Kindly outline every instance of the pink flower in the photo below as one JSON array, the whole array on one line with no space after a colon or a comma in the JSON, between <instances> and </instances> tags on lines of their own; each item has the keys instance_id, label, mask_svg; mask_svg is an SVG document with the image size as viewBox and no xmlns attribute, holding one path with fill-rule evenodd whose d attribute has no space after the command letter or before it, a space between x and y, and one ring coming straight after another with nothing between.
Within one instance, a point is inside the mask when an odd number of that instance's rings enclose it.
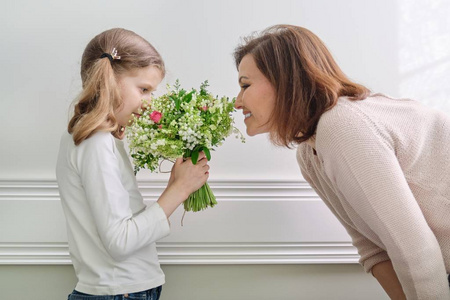
<instances>
[{"instance_id":1,"label":"pink flower","mask_svg":"<svg viewBox=\"0 0 450 300\"><path fill-rule=\"evenodd\" d=\"M207 111L208 110L208 106L203 106L202 109L203 111Z\"/></svg>"},{"instance_id":2,"label":"pink flower","mask_svg":"<svg viewBox=\"0 0 450 300\"><path fill-rule=\"evenodd\" d=\"M158 125L158 128L161 129L162 129L163 126L162 125Z\"/></svg>"},{"instance_id":3,"label":"pink flower","mask_svg":"<svg viewBox=\"0 0 450 300\"><path fill-rule=\"evenodd\" d=\"M150 119L156 123L159 123L160 119L161 121L162 115L161 113L157 111L153 111L150 115Z\"/></svg>"}]
</instances>

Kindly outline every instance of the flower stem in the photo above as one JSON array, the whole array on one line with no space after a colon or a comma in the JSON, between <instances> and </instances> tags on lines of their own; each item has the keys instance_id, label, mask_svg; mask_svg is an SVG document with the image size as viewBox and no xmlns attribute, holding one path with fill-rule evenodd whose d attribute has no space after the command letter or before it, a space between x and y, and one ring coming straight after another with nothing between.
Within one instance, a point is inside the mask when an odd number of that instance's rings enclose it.
<instances>
[{"instance_id":1,"label":"flower stem","mask_svg":"<svg viewBox=\"0 0 450 300\"><path fill-rule=\"evenodd\" d=\"M201 188L191 194L188 198L184 203L184 207L185 211L190 211L197 212L205 209L208 207L214 207L217 203L216 199L211 189L206 182Z\"/></svg>"}]
</instances>

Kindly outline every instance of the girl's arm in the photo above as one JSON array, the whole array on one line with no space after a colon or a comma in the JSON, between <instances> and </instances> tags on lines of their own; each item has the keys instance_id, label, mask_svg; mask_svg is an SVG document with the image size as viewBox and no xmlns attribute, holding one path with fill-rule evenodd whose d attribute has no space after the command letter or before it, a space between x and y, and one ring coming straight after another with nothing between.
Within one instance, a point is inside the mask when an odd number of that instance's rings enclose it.
<instances>
[{"instance_id":1,"label":"girl's arm","mask_svg":"<svg viewBox=\"0 0 450 300\"><path fill-rule=\"evenodd\" d=\"M136 251L168 235L170 230L167 218L188 196L192 192L201 187L207 179L208 167L204 159L195 166L189 161L183 162L179 161L174 175L173 182L155 204L147 206L142 212L134 215L130 205L130 193L124 186L124 180L128 185L135 184L135 180L130 169L130 176L126 176L122 172L116 151L115 142L111 134L107 132L98 132L79 145L73 156L74 165L80 176L80 184L87 199L88 210L79 216L81 220L86 219L86 223L93 223L85 226L92 226L91 234L98 235L105 249L113 259L120 261L126 259Z\"/></svg>"},{"instance_id":2,"label":"girl's arm","mask_svg":"<svg viewBox=\"0 0 450 300\"><path fill-rule=\"evenodd\" d=\"M376 264L372 269L372 274L378 281L390 298L394 300L406 300L406 297L404 293L401 285L395 272L391 260L386 261Z\"/></svg>"}]
</instances>

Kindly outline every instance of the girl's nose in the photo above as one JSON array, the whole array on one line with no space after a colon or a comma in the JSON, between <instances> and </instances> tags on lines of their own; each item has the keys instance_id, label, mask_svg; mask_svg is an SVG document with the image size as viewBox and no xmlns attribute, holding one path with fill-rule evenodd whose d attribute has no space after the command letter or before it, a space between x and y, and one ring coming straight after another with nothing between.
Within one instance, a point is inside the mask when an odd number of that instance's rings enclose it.
<instances>
[{"instance_id":1,"label":"girl's nose","mask_svg":"<svg viewBox=\"0 0 450 300\"><path fill-rule=\"evenodd\" d=\"M141 107L140 107L143 112L145 110L148 109L150 102L149 100L145 99L143 99L141 103Z\"/></svg>"}]
</instances>

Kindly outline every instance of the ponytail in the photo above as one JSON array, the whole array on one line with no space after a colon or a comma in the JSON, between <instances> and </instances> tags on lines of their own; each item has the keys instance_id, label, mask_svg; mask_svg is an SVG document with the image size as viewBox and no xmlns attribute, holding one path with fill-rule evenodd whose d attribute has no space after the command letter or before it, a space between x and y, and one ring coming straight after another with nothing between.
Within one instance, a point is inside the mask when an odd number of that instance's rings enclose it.
<instances>
[{"instance_id":1,"label":"ponytail","mask_svg":"<svg viewBox=\"0 0 450 300\"><path fill-rule=\"evenodd\" d=\"M74 107L74 114L68 125L68 132L72 134L75 145L78 145L98 131L111 132L115 137L120 138L119 125L114 114L123 104L117 77L132 69L143 68L151 65L160 69L163 77L165 73L164 62L159 54L151 44L140 36L133 32L122 28L115 28L103 32L94 37L85 48L81 63L81 77L83 85L83 89Z\"/></svg>"},{"instance_id":2,"label":"ponytail","mask_svg":"<svg viewBox=\"0 0 450 300\"><path fill-rule=\"evenodd\" d=\"M109 60L99 58L92 67L86 77L83 90L74 109L74 115L70 121L68 127L68 132L72 134L75 144L78 145L83 141L88 138L96 132L101 131L117 132L119 126L116 120L114 112L121 105L120 92L117 85L117 80Z\"/></svg>"}]
</instances>

